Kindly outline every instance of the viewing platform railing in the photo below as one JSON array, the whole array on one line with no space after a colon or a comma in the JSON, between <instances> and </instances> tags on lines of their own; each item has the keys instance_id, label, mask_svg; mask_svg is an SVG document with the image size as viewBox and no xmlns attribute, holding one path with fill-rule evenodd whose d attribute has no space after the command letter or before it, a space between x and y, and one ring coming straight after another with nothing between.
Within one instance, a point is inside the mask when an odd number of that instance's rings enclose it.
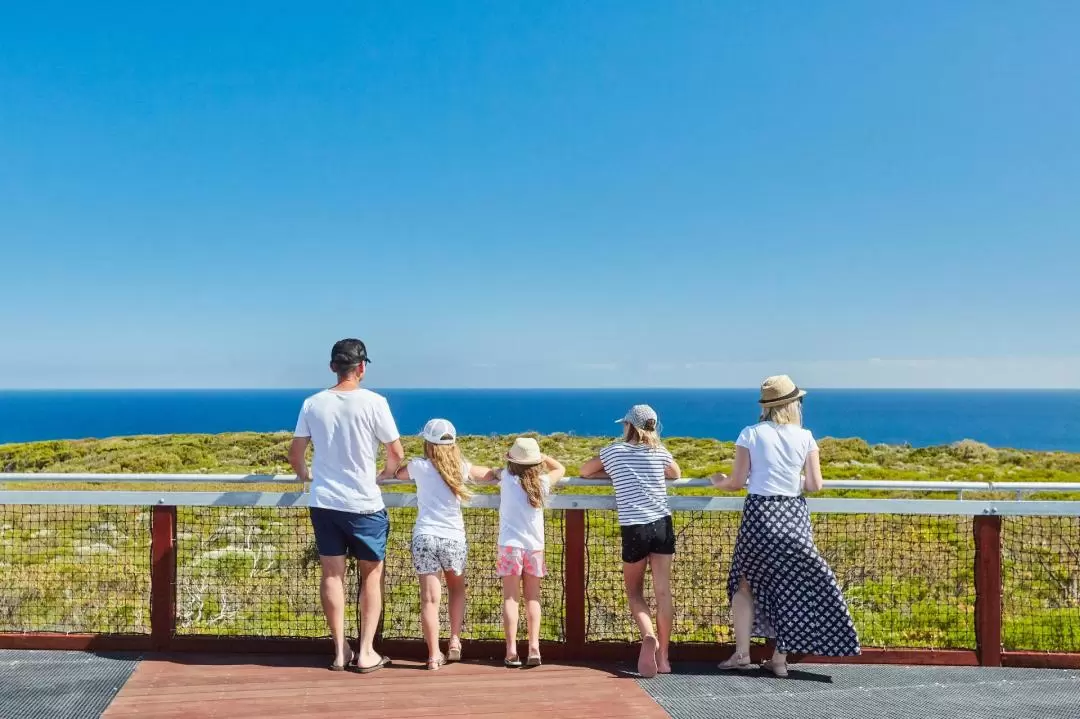
<instances>
[{"instance_id":1,"label":"viewing platform railing","mask_svg":"<svg viewBox=\"0 0 1080 719\"><path fill-rule=\"evenodd\" d=\"M241 485L298 484L289 475L32 474L0 474L0 647L190 651L327 651L328 641L318 598L318 564L302 491L245 491ZM1044 483L874 481L826 480L825 490L952 494L959 498L808 497L817 543L843 586L864 647L863 656L841 661L1061 667L1080 667L1080 501L1021 499L1036 493L1080 493L1079 484ZM549 499L546 519L548 576L543 585L542 651L552 660L631 659L635 634L623 595L617 523L611 494L573 494L573 488L604 486L608 481L573 479ZM743 500L741 496L671 494L679 549L672 569L676 614L672 660L720 660L732 651L726 580ZM466 657L502 656L501 592L493 570L498 532L498 495L477 494L464 512L470 547L466 628ZM391 512L380 645L391 655L423 657L416 578L407 549L417 505L415 495L395 486L383 495ZM154 489L39 490L23 483L154 484ZM236 491L172 491L190 483L238 484ZM672 481L673 488L709 487L707 480ZM349 633L356 636L355 612L349 611Z\"/></svg>"}]
</instances>

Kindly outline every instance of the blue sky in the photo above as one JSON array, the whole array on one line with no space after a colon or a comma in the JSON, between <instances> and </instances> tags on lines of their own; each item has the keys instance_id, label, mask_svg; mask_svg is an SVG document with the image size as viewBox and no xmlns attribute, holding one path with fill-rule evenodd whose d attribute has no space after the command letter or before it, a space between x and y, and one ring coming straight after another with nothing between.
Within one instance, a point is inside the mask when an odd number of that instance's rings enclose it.
<instances>
[{"instance_id":1,"label":"blue sky","mask_svg":"<svg viewBox=\"0 0 1080 719\"><path fill-rule=\"evenodd\" d=\"M376 360L369 381L378 386L751 386L763 375L786 370L807 386L1080 386L1080 55L1075 40L1080 4L1064 2L469 2L401 3L21 3L0 10L0 329L0 387L316 386L329 380L324 364L334 339L360 335Z\"/></svg>"}]
</instances>

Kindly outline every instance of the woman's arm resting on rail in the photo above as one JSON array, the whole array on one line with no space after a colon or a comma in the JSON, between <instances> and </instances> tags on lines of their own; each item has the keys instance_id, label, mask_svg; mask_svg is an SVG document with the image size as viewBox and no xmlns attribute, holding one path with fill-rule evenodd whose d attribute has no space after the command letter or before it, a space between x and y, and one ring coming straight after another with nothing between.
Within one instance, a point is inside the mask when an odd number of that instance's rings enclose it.
<instances>
[{"instance_id":1,"label":"woman's arm resting on rail","mask_svg":"<svg viewBox=\"0 0 1080 719\"><path fill-rule=\"evenodd\" d=\"M805 476L804 481L804 492L817 492L822 490L823 486L823 477L820 462L820 454L818 450L814 450L807 455L804 467Z\"/></svg>"},{"instance_id":2,"label":"woman's arm resting on rail","mask_svg":"<svg viewBox=\"0 0 1080 719\"><path fill-rule=\"evenodd\" d=\"M599 456L597 456L585 462L581 467L579 471L581 478L588 479L607 479L609 478L604 469L603 464Z\"/></svg>"},{"instance_id":3,"label":"woman's arm resting on rail","mask_svg":"<svg viewBox=\"0 0 1080 719\"><path fill-rule=\"evenodd\" d=\"M310 443L310 438L306 437L295 437L291 442L288 454L289 462L299 481L306 483L310 482L310 473L307 465L306 456L306 452L307 448Z\"/></svg>"},{"instance_id":4,"label":"woman's arm resting on rail","mask_svg":"<svg viewBox=\"0 0 1080 719\"><path fill-rule=\"evenodd\" d=\"M750 460L749 451L743 447L736 447L736 451L731 474L727 475L718 472L710 477L714 487L724 491L738 491L746 486L750 468Z\"/></svg>"}]
</instances>

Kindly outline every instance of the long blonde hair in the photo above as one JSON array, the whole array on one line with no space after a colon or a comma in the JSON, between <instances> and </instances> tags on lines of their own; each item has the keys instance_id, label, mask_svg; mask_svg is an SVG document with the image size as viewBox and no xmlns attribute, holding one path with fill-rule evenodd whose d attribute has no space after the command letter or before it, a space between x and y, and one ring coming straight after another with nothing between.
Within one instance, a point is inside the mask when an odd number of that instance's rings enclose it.
<instances>
[{"instance_id":1,"label":"long blonde hair","mask_svg":"<svg viewBox=\"0 0 1080 719\"><path fill-rule=\"evenodd\" d=\"M658 448L662 447L657 426L656 420L650 419L645 422L645 429L640 429L629 422L624 422L624 441L631 444L636 444L645 445L652 448Z\"/></svg>"},{"instance_id":2,"label":"long blonde hair","mask_svg":"<svg viewBox=\"0 0 1080 719\"><path fill-rule=\"evenodd\" d=\"M463 459L459 448L456 443L439 445L424 441L424 455L430 461L451 491L458 500L467 500L473 495L466 485L466 479L463 469ZM442 439L451 439L450 435L444 435Z\"/></svg>"},{"instance_id":3,"label":"long blonde hair","mask_svg":"<svg viewBox=\"0 0 1080 719\"><path fill-rule=\"evenodd\" d=\"M513 476L517 477L528 499L530 505L534 508L543 508L545 504L545 489L542 477L544 473L544 464L522 465L511 461L507 463L507 471Z\"/></svg>"},{"instance_id":4,"label":"long blonde hair","mask_svg":"<svg viewBox=\"0 0 1080 719\"><path fill-rule=\"evenodd\" d=\"M782 425L787 424L802 426L803 419L800 401L794 401L787 404L779 406L763 408L761 415L760 420L764 422L771 422Z\"/></svg>"}]
</instances>

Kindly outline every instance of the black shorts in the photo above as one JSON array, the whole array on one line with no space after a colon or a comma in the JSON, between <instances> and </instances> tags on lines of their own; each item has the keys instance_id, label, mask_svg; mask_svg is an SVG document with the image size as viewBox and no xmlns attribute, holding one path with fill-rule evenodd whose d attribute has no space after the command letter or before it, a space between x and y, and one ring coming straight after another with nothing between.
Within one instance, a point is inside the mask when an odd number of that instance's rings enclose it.
<instances>
[{"instance_id":1,"label":"black shorts","mask_svg":"<svg viewBox=\"0 0 1080 719\"><path fill-rule=\"evenodd\" d=\"M624 562L635 563L647 558L651 554L671 555L675 553L676 542L672 519L670 515L646 524L632 525L625 525L620 527L622 539L622 558Z\"/></svg>"}]
</instances>

